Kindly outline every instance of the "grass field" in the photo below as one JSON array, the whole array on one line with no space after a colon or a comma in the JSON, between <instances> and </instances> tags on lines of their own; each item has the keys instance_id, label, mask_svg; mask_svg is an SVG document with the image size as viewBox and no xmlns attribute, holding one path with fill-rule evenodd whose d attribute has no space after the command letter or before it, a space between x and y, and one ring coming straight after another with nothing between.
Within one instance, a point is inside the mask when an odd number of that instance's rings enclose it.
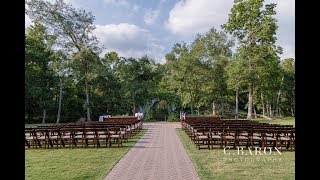
<instances>
[{"instance_id":1,"label":"grass field","mask_svg":"<svg viewBox=\"0 0 320 180\"><path fill-rule=\"evenodd\" d=\"M25 124L25 128L29 128L34 127L41 125L51 125L49 124L44 124L38 123L40 124Z\"/></svg>"},{"instance_id":2,"label":"grass field","mask_svg":"<svg viewBox=\"0 0 320 180\"><path fill-rule=\"evenodd\" d=\"M126 143L123 143L123 148L71 148L35 149L25 149L25 175L26 179L30 180L57 179L75 180L90 179L94 179L100 180L104 178L113 167L129 150L143 135L147 130L143 129L140 133L136 135Z\"/></svg>"},{"instance_id":3,"label":"grass field","mask_svg":"<svg viewBox=\"0 0 320 180\"><path fill-rule=\"evenodd\" d=\"M280 154L275 151L277 153L270 155L265 155L262 150L262 155L256 154L252 151L253 155L238 155L238 150L226 150L226 154L231 154L229 155L225 155L223 149L218 149L210 150L204 149L198 150L192 142L186 133L181 129L177 129L177 133L179 136L187 152L201 179L201 180L222 179L242 180L251 179L259 180L266 179L270 180L277 179L283 179L290 180L294 179L295 171L295 153L288 151L284 151ZM244 153L249 154L248 150L244 149Z\"/></svg>"},{"instance_id":4,"label":"grass field","mask_svg":"<svg viewBox=\"0 0 320 180\"><path fill-rule=\"evenodd\" d=\"M271 119L265 119L261 118L253 119L254 121L258 121L264 123L276 124L285 125L295 125L295 117L286 117L282 118L278 118L270 120Z\"/></svg>"}]
</instances>

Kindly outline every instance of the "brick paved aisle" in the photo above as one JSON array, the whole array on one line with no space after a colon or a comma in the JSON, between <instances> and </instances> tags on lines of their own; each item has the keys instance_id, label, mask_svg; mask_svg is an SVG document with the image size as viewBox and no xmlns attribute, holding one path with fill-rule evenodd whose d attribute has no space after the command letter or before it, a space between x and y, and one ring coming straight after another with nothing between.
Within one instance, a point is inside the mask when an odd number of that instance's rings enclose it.
<instances>
[{"instance_id":1,"label":"brick paved aisle","mask_svg":"<svg viewBox=\"0 0 320 180\"><path fill-rule=\"evenodd\" d=\"M149 129L144 135L130 150L115 166L106 177L105 180L142 180L140 179L149 180L176 180L199 179L198 175L181 142L175 130L176 127L181 127L180 123L160 122L153 123L144 123L144 128Z\"/></svg>"}]
</instances>

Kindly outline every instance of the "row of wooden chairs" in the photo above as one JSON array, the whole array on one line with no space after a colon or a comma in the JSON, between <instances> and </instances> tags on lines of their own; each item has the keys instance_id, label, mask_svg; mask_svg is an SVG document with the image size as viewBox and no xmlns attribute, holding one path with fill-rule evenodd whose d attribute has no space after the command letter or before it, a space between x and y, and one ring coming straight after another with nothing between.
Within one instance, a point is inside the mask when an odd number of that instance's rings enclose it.
<instances>
[{"instance_id":1,"label":"row of wooden chairs","mask_svg":"<svg viewBox=\"0 0 320 180\"><path fill-rule=\"evenodd\" d=\"M33 128L25 128L25 143L26 147L31 148L39 148L62 147L66 147L67 145L70 147L87 147L91 146L96 147L100 147L103 143L106 147L110 147L116 143L118 147L122 146L122 142L126 142L142 129L142 125L141 121L130 121L130 122L123 120L124 121L112 122L113 123L105 122L97 122L75 123L69 123L57 125L44 126L40 126Z\"/></svg>"},{"instance_id":2,"label":"row of wooden chairs","mask_svg":"<svg viewBox=\"0 0 320 180\"><path fill-rule=\"evenodd\" d=\"M200 150L204 146L205 148L210 149L214 149L214 145L218 148L228 147L235 148L240 146L244 146L253 148L258 146L262 148L267 147L275 147L281 150L285 149L288 150L293 150L295 145L295 129L276 129L278 130L270 129L258 129L254 128L252 129L230 128L229 129L223 128L198 128L200 129L195 129L189 134L190 138L196 145Z\"/></svg>"},{"instance_id":3,"label":"row of wooden chairs","mask_svg":"<svg viewBox=\"0 0 320 180\"><path fill-rule=\"evenodd\" d=\"M89 128L85 129L81 128L75 128L71 129L67 128L57 129L38 129L26 130L26 145L29 148L48 148L56 146L59 147L65 147L67 144L70 147L76 147L80 145L83 147L87 147L91 145L99 147L103 142L108 148L108 144L110 148L112 144L114 142L116 142L118 146L122 146L122 142L125 137L121 128L117 127L111 128L97 128L93 129Z\"/></svg>"},{"instance_id":4,"label":"row of wooden chairs","mask_svg":"<svg viewBox=\"0 0 320 180\"><path fill-rule=\"evenodd\" d=\"M250 147L258 146L263 148L272 146L281 150L285 149L289 150L293 150L295 146L295 128L291 125L280 125L276 124L260 123L256 121L244 120L219 119L217 118L215 119L210 116L210 118L197 118L185 116L181 121L182 129L184 129L191 139L199 149L205 148L209 149L213 149L215 146L219 148L227 147L235 148L239 146L243 146Z\"/></svg>"}]
</instances>

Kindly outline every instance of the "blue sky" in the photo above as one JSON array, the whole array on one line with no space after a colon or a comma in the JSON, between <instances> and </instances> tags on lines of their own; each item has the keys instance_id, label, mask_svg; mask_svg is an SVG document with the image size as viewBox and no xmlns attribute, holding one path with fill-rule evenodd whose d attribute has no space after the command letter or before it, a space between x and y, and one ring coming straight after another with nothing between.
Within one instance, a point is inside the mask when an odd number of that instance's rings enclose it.
<instances>
[{"instance_id":1,"label":"blue sky","mask_svg":"<svg viewBox=\"0 0 320 180\"><path fill-rule=\"evenodd\" d=\"M213 26L220 31L220 25L227 22L228 15L233 4L233 0L65 0L65 2L70 3L77 8L82 8L93 13L95 17L96 28L95 32L101 44L106 48L104 52L115 51L121 56L128 57L139 57L146 55L161 63L165 62L164 56L171 51L173 44L183 41L187 43L191 43L197 33L205 33ZM266 2L273 2L278 4L276 9L279 28L277 32L277 45L282 46L284 53L280 55L281 59L292 57L295 58L295 0L267 0ZM26 28L33 22L26 16ZM47 0L53 2L55 0Z\"/></svg>"}]
</instances>

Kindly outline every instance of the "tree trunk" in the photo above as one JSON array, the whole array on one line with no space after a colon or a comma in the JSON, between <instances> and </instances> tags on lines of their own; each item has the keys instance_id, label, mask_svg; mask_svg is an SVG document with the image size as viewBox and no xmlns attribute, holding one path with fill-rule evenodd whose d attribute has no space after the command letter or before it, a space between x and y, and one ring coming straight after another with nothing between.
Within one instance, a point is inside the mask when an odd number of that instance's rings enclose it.
<instances>
[{"instance_id":1,"label":"tree trunk","mask_svg":"<svg viewBox=\"0 0 320 180\"><path fill-rule=\"evenodd\" d=\"M59 124L60 121L61 109L62 93L62 87L63 89L62 84L62 79L60 78L59 77L60 83L59 98L58 107L58 111L56 124Z\"/></svg>"},{"instance_id":2,"label":"tree trunk","mask_svg":"<svg viewBox=\"0 0 320 180\"><path fill-rule=\"evenodd\" d=\"M253 109L255 118L257 118L256 108L254 104L253 106Z\"/></svg>"},{"instance_id":3,"label":"tree trunk","mask_svg":"<svg viewBox=\"0 0 320 180\"><path fill-rule=\"evenodd\" d=\"M269 111L269 102L267 102L266 107L266 116L269 117L270 117L269 114L270 116Z\"/></svg>"},{"instance_id":4,"label":"tree trunk","mask_svg":"<svg viewBox=\"0 0 320 180\"><path fill-rule=\"evenodd\" d=\"M212 102L212 115L216 115L215 110L215 104L213 100Z\"/></svg>"},{"instance_id":5,"label":"tree trunk","mask_svg":"<svg viewBox=\"0 0 320 180\"><path fill-rule=\"evenodd\" d=\"M236 90L236 101L235 114L235 119L238 119L238 105L239 101L238 100L239 90Z\"/></svg>"},{"instance_id":6,"label":"tree trunk","mask_svg":"<svg viewBox=\"0 0 320 180\"><path fill-rule=\"evenodd\" d=\"M276 115L279 115L280 113L280 107L279 103L281 95L281 88L278 93L276 104Z\"/></svg>"},{"instance_id":7,"label":"tree trunk","mask_svg":"<svg viewBox=\"0 0 320 180\"><path fill-rule=\"evenodd\" d=\"M146 106L147 102L146 102L141 106L139 106L139 110L141 114L142 113L145 114L146 110Z\"/></svg>"},{"instance_id":8,"label":"tree trunk","mask_svg":"<svg viewBox=\"0 0 320 180\"><path fill-rule=\"evenodd\" d=\"M265 105L263 95L261 91L261 95L262 109L262 113L264 117L265 115Z\"/></svg>"},{"instance_id":9,"label":"tree trunk","mask_svg":"<svg viewBox=\"0 0 320 180\"><path fill-rule=\"evenodd\" d=\"M295 116L295 108L294 110L295 106L294 98L291 102L291 108L290 106L291 111L291 115L294 116Z\"/></svg>"},{"instance_id":10,"label":"tree trunk","mask_svg":"<svg viewBox=\"0 0 320 180\"><path fill-rule=\"evenodd\" d=\"M248 96L248 110L247 119L250 120L252 119L252 111L253 107L252 109L253 103L253 84L251 83L249 83L249 86L248 91L249 89Z\"/></svg>"},{"instance_id":11,"label":"tree trunk","mask_svg":"<svg viewBox=\"0 0 320 180\"><path fill-rule=\"evenodd\" d=\"M85 81L86 89L86 101L87 115L87 121L91 121L90 114L90 112L89 101L90 103L89 98L89 92L88 81L86 77Z\"/></svg>"},{"instance_id":12,"label":"tree trunk","mask_svg":"<svg viewBox=\"0 0 320 180\"><path fill-rule=\"evenodd\" d=\"M200 110L198 106L197 110L197 114L200 115Z\"/></svg>"},{"instance_id":13,"label":"tree trunk","mask_svg":"<svg viewBox=\"0 0 320 180\"><path fill-rule=\"evenodd\" d=\"M190 104L191 114L193 114L193 107L192 98L192 94L190 97Z\"/></svg>"},{"instance_id":14,"label":"tree trunk","mask_svg":"<svg viewBox=\"0 0 320 180\"><path fill-rule=\"evenodd\" d=\"M269 111L271 119L273 116L272 106L270 102L269 107Z\"/></svg>"},{"instance_id":15,"label":"tree trunk","mask_svg":"<svg viewBox=\"0 0 320 180\"><path fill-rule=\"evenodd\" d=\"M135 104L133 102L133 106L132 111L134 117L136 110Z\"/></svg>"},{"instance_id":16,"label":"tree trunk","mask_svg":"<svg viewBox=\"0 0 320 180\"><path fill-rule=\"evenodd\" d=\"M224 113L224 103L222 101L221 106L221 114L223 117Z\"/></svg>"},{"instance_id":17,"label":"tree trunk","mask_svg":"<svg viewBox=\"0 0 320 180\"><path fill-rule=\"evenodd\" d=\"M46 113L46 109L43 110L43 115L42 124L45 124Z\"/></svg>"},{"instance_id":18,"label":"tree trunk","mask_svg":"<svg viewBox=\"0 0 320 180\"><path fill-rule=\"evenodd\" d=\"M279 109L279 116L282 117L282 110L280 106Z\"/></svg>"},{"instance_id":19,"label":"tree trunk","mask_svg":"<svg viewBox=\"0 0 320 180\"><path fill-rule=\"evenodd\" d=\"M280 103L281 91L281 87L284 79L284 75L281 80L280 87L277 98L276 107L276 113L279 117L280 113Z\"/></svg>"},{"instance_id":20,"label":"tree trunk","mask_svg":"<svg viewBox=\"0 0 320 180\"><path fill-rule=\"evenodd\" d=\"M58 85L56 90L58 91L56 91L57 93L55 97L55 102L58 102L59 101L58 97L59 99L59 91L60 87Z\"/></svg>"}]
</instances>

